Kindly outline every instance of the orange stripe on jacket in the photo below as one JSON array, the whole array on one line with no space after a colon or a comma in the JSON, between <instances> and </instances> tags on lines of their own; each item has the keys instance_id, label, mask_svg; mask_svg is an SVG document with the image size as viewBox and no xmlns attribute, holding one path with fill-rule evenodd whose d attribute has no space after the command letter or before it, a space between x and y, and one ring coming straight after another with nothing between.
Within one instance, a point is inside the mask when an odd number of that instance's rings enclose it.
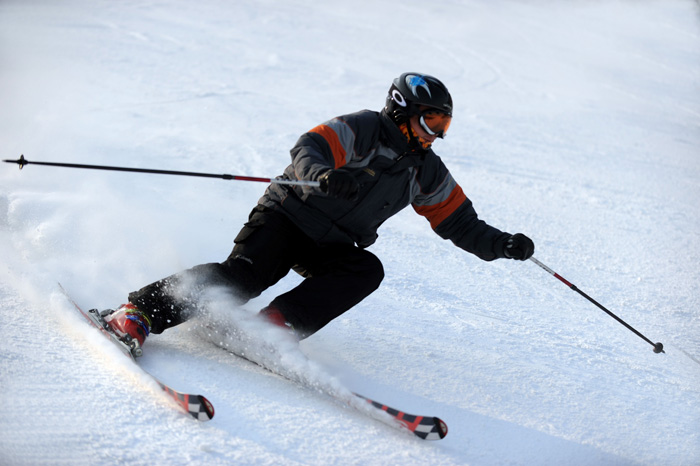
<instances>
[{"instance_id":1,"label":"orange stripe on jacket","mask_svg":"<svg viewBox=\"0 0 700 466\"><path fill-rule=\"evenodd\" d=\"M457 209L466 199L466 197L459 185L456 185L446 200L437 204L425 206L414 206L415 211L429 220L432 228L434 229L448 217L457 210Z\"/></svg>"},{"instance_id":2,"label":"orange stripe on jacket","mask_svg":"<svg viewBox=\"0 0 700 466\"><path fill-rule=\"evenodd\" d=\"M330 147L335 163L335 168L339 168L346 164L346 152L340 141L337 133L327 125L322 124L310 130L310 131L318 134L324 138Z\"/></svg>"}]
</instances>

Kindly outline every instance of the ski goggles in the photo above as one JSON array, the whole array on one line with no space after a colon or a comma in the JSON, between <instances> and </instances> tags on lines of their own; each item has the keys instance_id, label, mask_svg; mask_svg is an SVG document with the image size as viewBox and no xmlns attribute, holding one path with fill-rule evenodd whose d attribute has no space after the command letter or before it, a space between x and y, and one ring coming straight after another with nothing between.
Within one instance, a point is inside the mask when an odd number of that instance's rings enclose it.
<instances>
[{"instance_id":1,"label":"ski goggles","mask_svg":"<svg viewBox=\"0 0 700 466\"><path fill-rule=\"evenodd\" d=\"M443 139L449 127L453 116L443 112L435 110L425 110L420 113L419 122L423 130L430 135Z\"/></svg>"}]
</instances>

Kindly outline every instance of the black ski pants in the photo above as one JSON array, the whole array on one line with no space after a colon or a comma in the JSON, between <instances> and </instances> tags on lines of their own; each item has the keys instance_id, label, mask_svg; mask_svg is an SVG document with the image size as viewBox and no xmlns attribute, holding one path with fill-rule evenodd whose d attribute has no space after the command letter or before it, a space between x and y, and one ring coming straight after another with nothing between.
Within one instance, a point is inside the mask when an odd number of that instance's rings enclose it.
<instances>
[{"instance_id":1,"label":"black ski pants","mask_svg":"<svg viewBox=\"0 0 700 466\"><path fill-rule=\"evenodd\" d=\"M284 215L262 206L257 206L234 241L235 245L230 255L224 262L200 265L153 283L129 295L129 300L152 318L152 332L157 333L183 322L196 313L202 304L202 296L206 290L220 286L234 297L236 306L258 296L293 270L305 278L298 286L274 299L270 304L278 309L302 337L309 336L358 303L378 288L384 276L383 265L374 254L353 245L319 245L305 234Z\"/></svg>"}]
</instances>

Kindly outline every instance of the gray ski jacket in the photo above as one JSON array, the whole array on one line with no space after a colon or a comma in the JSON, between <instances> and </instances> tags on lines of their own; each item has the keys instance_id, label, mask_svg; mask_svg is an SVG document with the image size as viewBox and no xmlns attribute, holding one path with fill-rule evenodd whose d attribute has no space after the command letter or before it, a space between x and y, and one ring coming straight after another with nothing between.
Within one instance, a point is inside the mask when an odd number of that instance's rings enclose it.
<instances>
[{"instance_id":1,"label":"gray ski jacket","mask_svg":"<svg viewBox=\"0 0 700 466\"><path fill-rule=\"evenodd\" d=\"M385 112L363 111L337 117L314 128L300 137L291 151L292 162L280 178L292 180L317 180L319 176L329 169L343 169L354 175L360 185L359 195L355 201L330 198L318 188L271 184L258 203L284 214L318 244L354 244L364 249L374 243L378 237L377 230L382 223L408 205L412 205L416 212L427 218L434 231L443 238L450 240L459 247L487 261L502 257L505 244L510 235L491 226L479 219L472 205L441 160L431 149L417 151L411 150L405 136Z\"/></svg>"}]
</instances>

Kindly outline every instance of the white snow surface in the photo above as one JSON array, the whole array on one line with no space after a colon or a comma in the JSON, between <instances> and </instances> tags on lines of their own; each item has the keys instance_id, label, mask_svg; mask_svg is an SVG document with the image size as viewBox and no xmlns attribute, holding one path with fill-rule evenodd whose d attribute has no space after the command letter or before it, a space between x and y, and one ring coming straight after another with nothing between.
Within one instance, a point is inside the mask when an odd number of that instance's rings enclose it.
<instances>
[{"instance_id":1,"label":"white snow surface","mask_svg":"<svg viewBox=\"0 0 700 466\"><path fill-rule=\"evenodd\" d=\"M667 350L662 354L530 261L483 262L440 239L410 207L386 223L371 251L382 259L387 274L380 290L298 346L280 346L288 370L320 384L318 391L294 384L218 348L191 321L148 339L141 365L174 388L205 394L217 408L214 420L200 424L182 413L71 308L57 288L60 281L84 307L114 308L134 289L196 264L223 260L266 184L163 176L0 164L0 464L287 465L700 465L700 208L700 5L692 0L637 1L451 0L436 2L265 0L213 1L1 0L0 5L0 137L2 158L170 169L269 177L281 174L297 136L331 117L365 108L380 110L392 79L407 70L436 75L447 84L455 101L455 118L447 138L434 145L485 221L506 231L527 233L536 243L536 257ZM426 442L377 421L320 392L324 388L355 391L412 413L439 416L449 425L449 435L439 442ZM253 313L301 280L294 273L237 312Z\"/></svg>"}]
</instances>

